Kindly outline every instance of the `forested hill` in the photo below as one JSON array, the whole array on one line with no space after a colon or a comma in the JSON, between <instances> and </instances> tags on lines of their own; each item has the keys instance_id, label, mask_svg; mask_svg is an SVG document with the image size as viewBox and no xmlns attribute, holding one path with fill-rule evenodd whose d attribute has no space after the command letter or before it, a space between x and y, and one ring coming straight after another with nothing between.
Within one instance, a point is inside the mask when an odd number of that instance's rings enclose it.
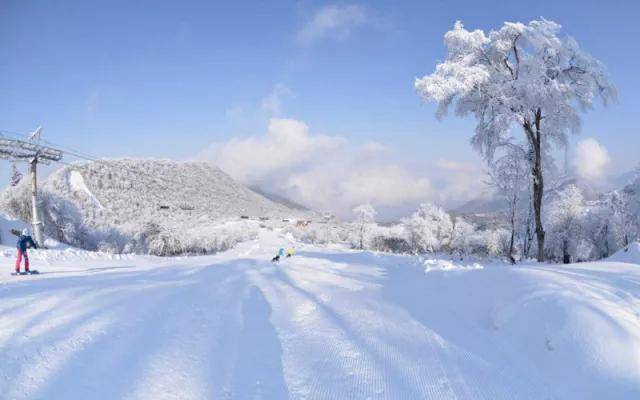
<instances>
[{"instance_id":1,"label":"forested hill","mask_svg":"<svg viewBox=\"0 0 640 400\"><path fill-rule=\"evenodd\" d=\"M148 236L162 236L161 245L172 249L169 253L180 253L184 250L203 252L225 248L233 243L233 238L246 239L246 228L234 226L235 233L229 232L210 243L217 234L208 231L230 221L236 223L242 215L255 219L308 217L310 213L288 207L270 200L233 180L230 176L211 164L200 162L181 162L165 160L146 160L123 159L119 160L96 161L60 168L41 183L42 210L47 235L83 248L94 249L104 245L110 250L125 251L134 244L134 251L145 252L149 249ZM2 202L5 212L25 220L30 218L28 183L24 180L19 185L4 192ZM184 247L185 240L192 244ZM168 253L163 250L154 253Z\"/></svg>"}]
</instances>

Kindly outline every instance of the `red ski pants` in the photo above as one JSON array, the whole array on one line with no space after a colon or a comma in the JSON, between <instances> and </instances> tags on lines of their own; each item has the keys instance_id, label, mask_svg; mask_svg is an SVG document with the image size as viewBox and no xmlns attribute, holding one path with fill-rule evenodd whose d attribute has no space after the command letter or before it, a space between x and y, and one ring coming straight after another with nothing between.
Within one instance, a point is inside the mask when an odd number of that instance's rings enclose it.
<instances>
[{"instance_id":1,"label":"red ski pants","mask_svg":"<svg viewBox=\"0 0 640 400\"><path fill-rule=\"evenodd\" d=\"M20 271L21 262L23 257L24 257L25 263L24 261L25 267L25 271L29 271L29 260L28 255L26 249L23 253L22 251L18 249L16 262L15 265L15 271L18 272Z\"/></svg>"}]
</instances>

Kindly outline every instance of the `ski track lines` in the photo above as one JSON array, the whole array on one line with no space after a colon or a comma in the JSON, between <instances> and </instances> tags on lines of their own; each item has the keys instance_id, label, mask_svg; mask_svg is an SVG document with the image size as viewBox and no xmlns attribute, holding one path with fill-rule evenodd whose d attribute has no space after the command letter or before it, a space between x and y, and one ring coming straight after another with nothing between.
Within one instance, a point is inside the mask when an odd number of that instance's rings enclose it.
<instances>
[{"instance_id":1,"label":"ski track lines","mask_svg":"<svg viewBox=\"0 0 640 400\"><path fill-rule=\"evenodd\" d=\"M37 294L14 299L10 289L4 291L0 313L0 323L5 326L4 320L20 320L19 328L1 337L0 357L3 361L0 391L3 399L72 398L115 399L119 398L152 399L171 398L180 399L223 398L224 383L229 381L227 364L235 359L228 349L233 349L234 332L241 323L237 310L245 284L241 275L232 273L239 266L231 265L220 268L201 268L195 271L184 268L171 268L146 271L141 274L113 274L97 277L32 280L31 287ZM21 284L16 291L18 295L25 288ZM16 314L25 312L21 317L14 319Z\"/></svg>"},{"instance_id":2,"label":"ski track lines","mask_svg":"<svg viewBox=\"0 0 640 400\"><path fill-rule=\"evenodd\" d=\"M375 298L378 286L376 274L371 274L370 267L350 265L349 271L343 271L352 278L335 279L339 272L333 272L335 287L326 284L329 280L326 271L332 269L321 261L309 263L303 257L288 261L287 267L275 271L276 279L264 279L276 283L268 292L274 298L277 326L281 327L285 351L285 366L290 388L302 398L325 399L353 398L358 399L376 398L385 399L481 399L542 398L529 396L528 390L514 390L509 382L516 379L491 368L461 350L451 346L435 333L416 322L404 311ZM341 305L333 308L331 303Z\"/></svg>"},{"instance_id":3,"label":"ski track lines","mask_svg":"<svg viewBox=\"0 0 640 400\"><path fill-rule=\"evenodd\" d=\"M423 270L412 271L405 258L357 252L300 249L299 254L276 265L268 261L282 240L274 236L242 244L238 248L211 257L158 259L155 268L153 258L134 259L85 261L82 267L71 268L71 259L47 274L16 279L0 278L0 398L5 399L366 399L421 399L470 400L550 399L543 380L522 373L511 363L509 349L487 352L479 351L477 341L495 347L498 335L477 321L457 321L455 316L444 320L458 324L447 326L424 314L447 309L447 305L424 306L424 301L433 301L442 295L434 291L425 297L425 291L438 286L432 279L427 286ZM573 285L570 274L588 273L590 284L598 285L596 271L566 270L566 285ZM447 328L456 328L479 338L469 347ZM601 301L638 301L631 292L613 294ZM498 277L485 269L480 285ZM624 283L635 290L638 278L630 275ZM11 261L0 259L0 267L7 271ZM540 268L530 274L551 274Z\"/></svg>"}]
</instances>

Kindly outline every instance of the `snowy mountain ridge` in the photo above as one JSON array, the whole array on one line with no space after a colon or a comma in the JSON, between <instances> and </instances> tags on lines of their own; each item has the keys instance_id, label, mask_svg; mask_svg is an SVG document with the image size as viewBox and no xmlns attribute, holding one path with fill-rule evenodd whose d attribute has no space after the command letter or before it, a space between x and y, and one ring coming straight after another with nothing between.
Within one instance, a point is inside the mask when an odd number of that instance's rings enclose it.
<instances>
[{"instance_id":1,"label":"snowy mountain ridge","mask_svg":"<svg viewBox=\"0 0 640 400\"><path fill-rule=\"evenodd\" d=\"M90 162L64 167L54 172L41 183L41 208L46 234L55 239L86 249L160 254L205 253L228 248L238 241L254 236L258 225L257 221L239 220L242 215L256 220L260 218L310 218L312 213L296 210L270 200L240 184L215 166L202 162L184 162L161 160L118 159ZM18 186L8 188L2 196L2 208L8 213L23 220L30 220L28 181L24 179Z\"/></svg>"},{"instance_id":2,"label":"snowy mountain ridge","mask_svg":"<svg viewBox=\"0 0 640 400\"><path fill-rule=\"evenodd\" d=\"M617 175L605 184L594 184L574 177L570 177L559 182L553 188L547 188L546 198L553 198L555 194L570 185L574 185L578 187L587 201L596 201L605 197L609 197L616 191L623 191L638 185L640 181L640 175L636 170ZM501 214L506 212L508 207L507 202L498 193L487 192L458 206L448 210L451 214L467 216L472 215L488 215ZM525 198L529 195L525 192L520 194L520 198Z\"/></svg>"}]
</instances>

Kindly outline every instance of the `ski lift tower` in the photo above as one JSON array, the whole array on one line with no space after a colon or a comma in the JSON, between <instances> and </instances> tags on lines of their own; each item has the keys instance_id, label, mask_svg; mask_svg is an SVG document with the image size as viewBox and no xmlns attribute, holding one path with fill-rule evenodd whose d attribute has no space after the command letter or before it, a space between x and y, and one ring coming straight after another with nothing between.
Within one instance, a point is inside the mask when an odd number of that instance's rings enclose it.
<instances>
[{"instance_id":1,"label":"ski lift tower","mask_svg":"<svg viewBox=\"0 0 640 400\"><path fill-rule=\"evenodd\" d=\"M32 222L34 235L38 246L43 246L42 223L39 218L37 195L37 163L47 164L61 160L63 156L63 151L45 146L39 144L42 129L39 128L31 134L27 140L14 139L6 137L0 131L0 158L12 161L27 161L30 165L31 187L32 215Z\"/></svg>"}]
</instances>

